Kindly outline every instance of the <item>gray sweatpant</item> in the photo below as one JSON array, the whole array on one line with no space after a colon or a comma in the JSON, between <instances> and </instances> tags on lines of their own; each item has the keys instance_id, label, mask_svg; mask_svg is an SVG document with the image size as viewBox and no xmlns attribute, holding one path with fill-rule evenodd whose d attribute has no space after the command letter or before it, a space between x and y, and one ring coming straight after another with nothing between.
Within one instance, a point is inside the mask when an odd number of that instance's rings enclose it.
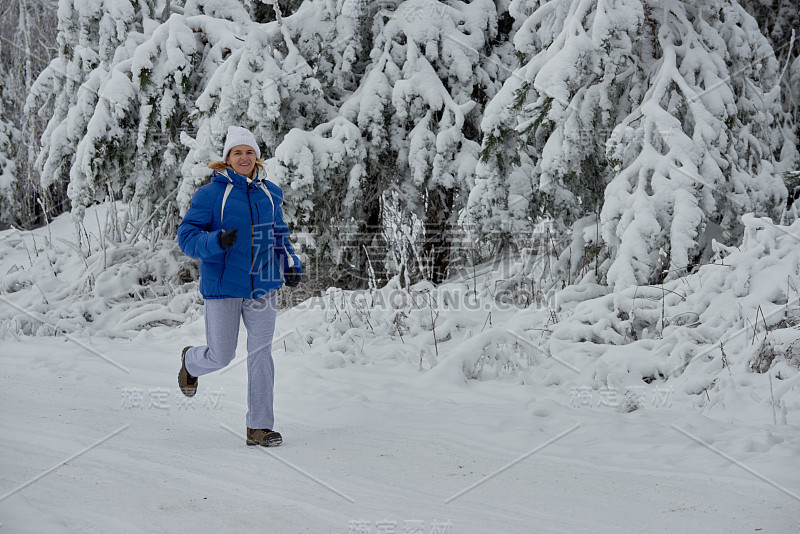
<instances>
[{"instance_id":1,"label":"gray sweatpant","mask_svg":"<svg viewBox=\"0 0 800 534\"><path fill-rule=\"evenodd\" d=\"M206 300L204 304L206 336L207 346L194 346L186 352L185 359L186 368L190 375L197 377L225 368L234 358L238 339L240 317L243 321L247 332L248 402L248 410L246 416L246 426L255 429L273 429L274 421L273 403L274 395L274 366L271 351L277 312L277 291L272 291L263 297L256 299L231 298Z\"/></svg>"}]
</instances>

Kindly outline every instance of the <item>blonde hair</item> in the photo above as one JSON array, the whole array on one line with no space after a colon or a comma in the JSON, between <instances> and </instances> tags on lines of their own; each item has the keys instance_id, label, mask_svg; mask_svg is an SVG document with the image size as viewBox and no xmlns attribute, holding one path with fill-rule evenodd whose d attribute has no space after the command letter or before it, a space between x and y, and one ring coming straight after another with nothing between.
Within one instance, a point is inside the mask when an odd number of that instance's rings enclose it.
<instances>
[{"instance_id":1,"label":"blonde hair","mask_svg":"<svg viewBox=\"0 0 800 534\"><path fill-rule=\"evenodd\" d=\"M233 169L228 164L223 161L213 161L208 164L208 168L209 168L215 171L221 172L227 169ZM264 160L259 158L260 159L256 159L255 166L259 171L264 171Z\"/></svg>"}]
</instances>

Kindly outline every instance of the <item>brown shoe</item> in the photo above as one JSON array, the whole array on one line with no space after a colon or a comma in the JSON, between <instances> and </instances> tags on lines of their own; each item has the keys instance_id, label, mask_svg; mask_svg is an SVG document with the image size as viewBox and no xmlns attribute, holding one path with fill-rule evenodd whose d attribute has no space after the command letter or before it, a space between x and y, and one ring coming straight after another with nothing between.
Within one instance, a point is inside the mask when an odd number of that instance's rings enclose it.
<instances>
[{"instance_id":1,"label":"brown shoe","mask_svg":"<svg viewBox=\"0 0 800 534\"><path fill-rule=\"evenodd\" d=\"M198 378L190 375L185 366L185 355L187 351L192 346L188 346L183 349L181 357L182 361L182 365L178 375L178 385L184 395L188 397L192 397L196 394L198 383Z\"/></svg>"},{"instance_id":2,"label":"brown shoe","mask_svg":"<svg viewBox=\"0 0 800 534\"><path fill-rule=\"evenodd\" d=\"M281 434L269 429L252 429L247 426L247 438L246 442L248 446L260 445L266 447L272 447L281 445L283 441Z\"/></svg>"}]
</instances>

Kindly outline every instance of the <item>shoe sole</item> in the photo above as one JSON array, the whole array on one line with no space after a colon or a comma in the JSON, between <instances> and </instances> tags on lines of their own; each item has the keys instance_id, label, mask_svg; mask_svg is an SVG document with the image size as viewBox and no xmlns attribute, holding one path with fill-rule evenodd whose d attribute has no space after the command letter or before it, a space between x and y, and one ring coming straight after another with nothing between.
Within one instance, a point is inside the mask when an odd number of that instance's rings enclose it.
<instances>
[{"instance_id":1,"label":"shoe sole","mask_svg":"<svg viewBox=\"0 0 800 534\"><path fill-rule=\"evenodd\" d=\"M255 440L247 438L245 443L249 446L255 446L260 445L266 447L274 447L279 446L283 443L282 438L269 440L265 445Z\"/></svg>"},{"instance_id":2,"label":"shoe sole","mask_svg":"<svg viewBox=\"0 0 800 534\"><path fill-rule=\"evenodd\" d=\"M197 391L198 385L197 377L195 377L195 384L191 385L181 386L182 378L181 376L185 371L188 377L188 372L185 367L185 354L187 350L192 347L186 347L182 353L182 367L179 371L178 378L178 382L179 388L183 394L187 397L191 397L195 396Z\"/></svg>"},{"instance_id":3,"label":"shoe sole","mask_svg":"<svg viewBox=\"0 0 800 534\"><path fill-rule=\"evenodd\" d=\"M188 389L180 388L182 393L187 397L194 397L196 394L197 390L196 388L192 389Z\"/></svg>"}]
</instances>

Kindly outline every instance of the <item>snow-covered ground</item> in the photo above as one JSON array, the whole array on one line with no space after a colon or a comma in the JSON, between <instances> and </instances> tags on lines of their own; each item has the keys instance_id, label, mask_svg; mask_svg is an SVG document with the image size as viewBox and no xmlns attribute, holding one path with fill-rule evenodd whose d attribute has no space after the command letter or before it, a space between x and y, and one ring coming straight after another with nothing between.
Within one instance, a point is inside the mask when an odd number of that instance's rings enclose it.
<instances>
[{"instance_id":1,"label":"snow-covered ground","mask_svg":"<svg viewBox=\"0 0 800 534\"><path fill-rule=\"evenodd\" d=\"M531 386L498 382L430 383L412 364L395 361L327 369L318 353L276 351L278 429L284 433L285 445L276 449L249 448L243 443L246 366L203 378L194 404L185 403L175 384L180 348L203 339L202 323L147 332L131 340L77 339L84 347L63 338L29 338L1 342L2 495L59 466L0 502L0 519L6 532L235 532L258 527L268 532L443 532L454 533L593 532L798 532L800 502L758 476L798 495L797 450L780 446L798 428L722 423L676 409L647 409L625 414L613 410L569 408L569 399L551 400ZM682 433L690 433L744 463L737 466ZM752 444L750 451L728 449L727 440L747 436ZM125 371L105 361L95 351L124 367Z\"/></svg>"},{"instance_id":2,"label":"snow-covered ground","mask_svg":"<svg viewBox=\"0 0 800 534\"><path fill-rule=\"evenodd\" d=\"M792 346L770 360L770 372L756 373L748 365L762 331L737 337L710 319L724 288L702 300L697 291L664 306L682 315L691 304L709 327L704 344L724 340L727 358L704 356L696 346L684 373L667 373L682 356L675 340L699 330L691 324L661 324L656 335L630 317L639 341L616 345L613 320L606 328L609 339L586 343L602 330L594 315L626 305L626 295L577 298L564 294L561 311L490 306L441 308L391 300L404 294L392 286L364 298L378 307L337 291L279 314L275 347L277 428L286 443L278 449L249 448L244 444L246 365L242 329L237 360L224 371L202 377L193 403L179 393L176 382L181 347L204 341L203 321L192 304L192 290L172 288L171 296L142 300L130 269L107 260L130 246L109 246L102 270L96 251L84 262L66 244L62 255L31 261L19 238L42 247L47 228L23 235L10 231L0 234L0 273L4 276L0 298L0 451L0 532L236 532L258 528L268 532L350 533L749 532L800 532L800 405ZM747 246L725 259L735 273L762 269ZM69 293L88 268L103 291L88 300ZM770 335L784 335L778 349L792 343L793 323L785 316ZM152 253L140 273L155 273L171 256ZM788 241L769 248L775 263L788 266ZM140 332L123 326L141 323L135 314L143 307L154 327ZM651 311L641 294L632 298L640 323ZM710 288L715 279L699 277L676 282ZM761 303L763 323L777 321L767 299ZM71 316L80 309L95 310L91 322ZM744 289L735 294L744 315L748 294ZM68 240L68 224L50 227ZM56 337L44 323L61 325ZM416 297L431 296L421 285Z\"/></svg>"}]
</instances>

